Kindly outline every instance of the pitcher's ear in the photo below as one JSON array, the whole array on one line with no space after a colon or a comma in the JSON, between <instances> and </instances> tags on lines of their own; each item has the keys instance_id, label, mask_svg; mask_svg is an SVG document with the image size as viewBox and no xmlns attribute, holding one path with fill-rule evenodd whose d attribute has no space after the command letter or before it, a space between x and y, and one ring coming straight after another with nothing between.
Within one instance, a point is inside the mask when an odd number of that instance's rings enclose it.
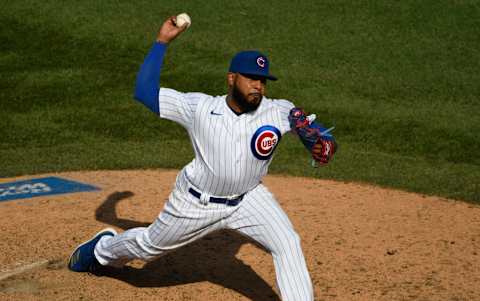
<instances>
[{"instance_id":1,"label":"pitcher's ear","mask_svg":"<svg viewBox=\"0 0 480 301\"><path fill-rule=\"evenodd\" d=\"M236 74L231 72L228 72L227 75L227 82L228 86L233 86L234 84Z\"/></svg>"}]
</instances>

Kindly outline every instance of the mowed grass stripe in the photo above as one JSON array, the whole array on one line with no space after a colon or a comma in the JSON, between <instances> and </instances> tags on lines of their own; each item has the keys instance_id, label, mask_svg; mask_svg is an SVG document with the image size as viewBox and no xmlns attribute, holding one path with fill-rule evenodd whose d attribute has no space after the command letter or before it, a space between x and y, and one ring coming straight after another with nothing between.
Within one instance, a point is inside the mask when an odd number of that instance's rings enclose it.
<instances>
[{"instance_id":1,"label":"mowed grass stripe","mask_svg":"<svg viewBox=\"0 0 480 301\"><path fill-rule=\"evenodd\" d=\"M480 126L479 107L480 83L480 11L478 2L432 1L360 1L323 1L227 2L223 1L168 3L149 1L124 2L112 1L41 1L17 1L2 5L0 40L0 176L79 169L180 167L192 158L188 137L180 126L157 118L131 99L135 76L160 24L168 15L186 11L192 16L193 27L169 47L162 77L162 85L184 91L200 91L216 95L225 93L225 74L231 56L240 49L261 49L272 59L272 71L281 81L267 85L270 97L291 99L298 105L316 113L326 126L336 125L335 134L341 146L335 161L328 168L310 169L308 155L294 138L285 138L272 165L272 172L368 182L431 194L435 194L479 202Z\"/></svg>"}]
</instances>

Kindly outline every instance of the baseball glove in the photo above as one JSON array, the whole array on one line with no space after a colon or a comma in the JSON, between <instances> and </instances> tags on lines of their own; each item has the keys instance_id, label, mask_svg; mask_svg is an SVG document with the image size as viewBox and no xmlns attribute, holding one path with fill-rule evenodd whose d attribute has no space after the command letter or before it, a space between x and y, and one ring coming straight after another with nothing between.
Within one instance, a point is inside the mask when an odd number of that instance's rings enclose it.
<instances>
[{"instance_id":1,"label":"baseball glove","mask_svg":"<svg viewBox=\"0 0 480 301\"><path fill-rule=\"evenodd\" d=\"M300 108L293 108L290 112L288 117L291 129L295 133L296 133L304 145L311 154L313 159L321 164L327 164L331 159L337 148L337 145L332 135L328 133L330 129L328 130L324 128L319 124L314 121L316 117L315 114L308 115Z\"/></svg>"}]
</instances>

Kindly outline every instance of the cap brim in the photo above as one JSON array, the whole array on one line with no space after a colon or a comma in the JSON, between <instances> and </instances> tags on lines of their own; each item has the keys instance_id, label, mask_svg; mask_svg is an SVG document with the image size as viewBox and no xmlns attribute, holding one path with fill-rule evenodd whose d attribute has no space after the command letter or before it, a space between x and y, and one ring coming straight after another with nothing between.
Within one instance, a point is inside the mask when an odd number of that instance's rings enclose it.
<instances>
[{"instance_id":1,"label":"cap brim","mask_svg":"<svg viewBox=\"0 0 480 301\"><path fill-rule=\"evenodd\" d=\"M239 72L239 73L247 75L252 75L257 76L268 79L268 80L277 81L278 79L278 78L270 74L268 75L262 74L264 73L247 72Z\"/></svg>"},{"instance_id":2,"label":"cap brim","mask_svg":"<svg viewBox=\"0 0 480 301\"><path fill-rule=\"evenodd\" d=\"M278 79L278 78L272 75L270 75L266 77L268 79L273 81L277 81Z\"/></svg>"}]
</instances>

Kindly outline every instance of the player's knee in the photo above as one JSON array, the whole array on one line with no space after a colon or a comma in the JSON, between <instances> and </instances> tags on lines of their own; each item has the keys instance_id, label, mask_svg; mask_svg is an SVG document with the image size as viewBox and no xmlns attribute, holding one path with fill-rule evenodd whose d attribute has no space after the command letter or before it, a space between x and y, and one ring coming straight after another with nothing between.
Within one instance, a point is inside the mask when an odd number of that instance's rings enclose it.
<instances>
[{"instance_id":1,"label":"player's knee","mask_svg":"<svg viewBox=\"0 0 480 301\"><path fill-rule=\"evenodd\" d=\"M148 261L152 260L162 255L166 252L166 250L157 245L153 242L151 240L148 234L148 230L146 230L139 233L138 233L136 237L136 241L140 249L141 250L139 256L140 254L141 259Z\"/></svg>"}]
</instances>

